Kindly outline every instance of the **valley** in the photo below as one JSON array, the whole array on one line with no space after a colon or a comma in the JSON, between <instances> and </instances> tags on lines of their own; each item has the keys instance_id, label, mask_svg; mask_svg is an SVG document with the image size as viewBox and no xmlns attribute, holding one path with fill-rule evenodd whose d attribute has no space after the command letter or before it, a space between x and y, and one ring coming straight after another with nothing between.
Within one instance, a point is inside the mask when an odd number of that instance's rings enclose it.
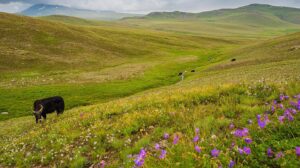
<instances>
[{"instance_id":1,"label":"valley","mask_svg":"<svg viewBox=\"0 0 300 168\"><path fill-rule=\"evenodd\" d=\"M102 21L59 15L32 17L0 13L0 111L9 113L0 115L0 167L99 167L105 163L105 167L137 167L137 159L145 150L147 154L142 158L143 167L226 167L233 162L239 167L293 167L299 164L299 157L295 151L295 147L299 146L300 75L300 9L255 4L233 9L227 9L198 13L172 12L154 12L144 16L131 16L111 21ZM32 115L33 102L38 99L58 95L65 99L66 111L60 116L51 114L42 124L36 124ZM248 129L247 135L240 137L235 135L235 130ZM251 148L250 154L240 152L244 146ZM270 148L274 151L271 156L267 156L265 151ZM216 157L210 153L215 149L221 152ZM184 72L184 81L178 74ZM247 137L252 143L244 142ZM285 155L277 158L279 152ZM283 121L279 120L280 115L284 117ZM297 112L287 112L293 109ZM199 136L195 142L195 136Z\"/></svg>"}]
</instances>

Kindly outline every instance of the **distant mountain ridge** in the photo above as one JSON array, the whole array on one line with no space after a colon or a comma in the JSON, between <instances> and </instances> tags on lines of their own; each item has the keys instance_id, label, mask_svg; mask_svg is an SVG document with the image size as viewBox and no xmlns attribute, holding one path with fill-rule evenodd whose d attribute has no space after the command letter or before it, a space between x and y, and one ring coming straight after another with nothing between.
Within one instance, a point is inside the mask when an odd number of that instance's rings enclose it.
<instances>
[{"instance_id":1,"label":"distant mountain ridge","mask_svg":"<svg viewBox=\"0 0 300 168\"><path fill-rule=\"evenodd\" d=\"M237 22L247 23L254 24L267 24L272 25L288 23L293 24L300 24L300 9L296 8L286 7L275 6L263 4L253 4L233 9L223 9L205 12L197 13L192 13L176 11L172 12L153 12L141 18L144 19L198 19L210 21Z\"/></svg>"},{"instance_id":2,"label":"distant mountain ridge","mask_svg":"<svg viewBox=\"0 0 300 168\"><path fill-rule=\"evenodd\" d=\"M136 14L119 13L112 11L104 11L90 10L73 8L59 5L39 4L35 4L27 9L19 13L19 14L27 16L40 16L59 15L63 15L77 17L89 19L109 20L113 20L120 19L126 17L128 17L141 16Z\"/></svg>"}]
</instances>

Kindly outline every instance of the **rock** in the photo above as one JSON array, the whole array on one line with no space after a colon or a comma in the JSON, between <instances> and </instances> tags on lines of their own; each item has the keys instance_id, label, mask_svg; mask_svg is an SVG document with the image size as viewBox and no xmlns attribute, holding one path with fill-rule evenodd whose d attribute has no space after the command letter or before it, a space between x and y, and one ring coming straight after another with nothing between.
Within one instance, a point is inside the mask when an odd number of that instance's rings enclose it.
<instances>
[{"instance_id":1,"label":"rock","mask_svg":"<svg viewBox=\"0 0 300 168\"><path fill-rule=\"evenodd\" d=\"M8 115L10 113L6 112L1 112L2 115Z\"/></svg>"}]
</instances>

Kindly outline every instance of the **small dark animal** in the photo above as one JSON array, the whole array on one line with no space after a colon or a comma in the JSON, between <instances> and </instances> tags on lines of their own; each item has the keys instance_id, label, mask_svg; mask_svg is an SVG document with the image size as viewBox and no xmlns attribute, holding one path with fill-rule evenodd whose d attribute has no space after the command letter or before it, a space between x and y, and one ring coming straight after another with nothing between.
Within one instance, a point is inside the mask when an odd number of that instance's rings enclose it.
<instances>
[{"instance_id":1,"label":"small dark animal","mask_svg":"<svg viewBox=\"0 0 300 168\"><path fill-rule=\"evenodd\" d=\"M180 76L184 75L183 74L183 72L181 72L177 75Z\"/></svg>"},{"instance_id":2,"label":"small dark animal","mask_svg":"<svg viewBox=\"0 0 300 168\"><path fill-rule=\"evenodd\" d=\"M191 72L195 72L195 70L191 70Z\"/></svg>"},{"instance_id":3,"label":"small dark animal","mask_svg":"<svg viewBox=\"0 0 300 168\"><path fill-rule=\"evenodd\" d=\"M62 114L64 110L65 106L63 98L59 96L54 96L56 97L44 98L46 99L37 100L34 102L33 109L34 110L33 114L34 114L36 119L36 123L38 123L39 119L41 122L42 116L45 120L47 114L56 111L57 115Z\"/></svg>"},{"instance_id":4,"label":"small dark animal","mask_svg":"<svg viewBox=\"0 0 300 168\"><path fill-rule=\"evenodd\" d=\"M231 62L235 62L236 60L234 57L231 61Z\"/></svg>"}]
</instances>

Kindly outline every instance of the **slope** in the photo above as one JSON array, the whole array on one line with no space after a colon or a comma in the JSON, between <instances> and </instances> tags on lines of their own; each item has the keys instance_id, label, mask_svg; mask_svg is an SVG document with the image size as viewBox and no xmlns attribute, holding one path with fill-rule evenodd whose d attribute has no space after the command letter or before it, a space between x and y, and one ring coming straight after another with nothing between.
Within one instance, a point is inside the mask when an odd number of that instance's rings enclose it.
<instances>
[{"instance_id":1,"label":"slope","mask_svg":"<svg viewBox=\"0 0 300 168\"><path fill-rule=\"evenodd\" d=\"M39 18L44 20L60 22L64 23L77 25L84 26L98 26L104 24L101 22L97 21L93 21L80 18L70 16L58 15L48 15L50 16L45 16L39 17Z\"/></svg>"},{"instance_id":2,"label":"slope","mask_svg":"<svg viewBox=\"0 0 300 168\"><path fill-rule=\"evenodd\" d=\"M276 26L278 26L284 23L287 24L299 24L300 19L299 15L300 13L300 9L296 8L286 7L275 6L260 4L253 4L241 7L234 9L222 9L218 10L199 13L189 13L176 11L174 12L154 12L142 17L148 19L197 19L213 21L230 21L238 23L241 21L246 22L249 24L255 24L265 26L267 26L263 24L277 22ZM258 17L252 17L256 15L256 16L265 17L268 19L268 22L255 22L255 19L262 19Z\"/></svg>"},{"instance_id":3,"label":"slope","mask_svg":"<svg viewBox=\"0 0 300 168\"><path fill-rule=\"evenodd\" d=\"M0 28L0 89L1 95L0 112L8 112L8 115L0 115L0 120L27 115L31 115L32 102L38 98L60 95L66 99L67 109L82 105L87 105L129 95L151 88L172 84L179 80L177 74L184 67L192 67L209 62L218 60L218 54L225 47L238 44L234 41L195 36L185 36L176 34L143 29L136 29L124 26L120 26L112 23L108 24L99 21L98 26L82 26L63 23L1 13ZM214 60L209 59L211 56Z\"/></svg>"},{"instance_id":4,"label":"slope","mask_svg":"<svg viewBox=\"0 0 300 168\"><path fill-rule=\"evenodd\" d=\"M147 57L161 55L157 53L167 52L169 50L174 50L187 47L187 48L199 45L209 46L214 43L218 45L218 40L206 38L187 36L187 41L178 40L181 36L168 33L164 33L152 31L132 29L129 28L103 24L102 26L87 28L62 24L55 22L49 22L37 19L26 17L17 16L1 13L1 60L0 64L2 70L24 70L32 68L37 69L64 69L72 67L76 67L80 69L83 65L88 65L88 67L99 67L112 66L124 63L126 59L141 59ZM144 48L135 48L142 40ZM175 46L167 50L166 46ZM154 49L160 47L160 51ZM201 44L196 44L200 42Z\"/></svg>"},{"instance_id":5,"label":"slope","mask_svg":"<svg viewBox=\"0 0 300 168\"><path fill-rule=\"evenodd\" d=\"M36 126L32 117L27 117L5 121L0 123L2 142L0 146L1 164L5 166L49 166L74 167L97 166L104 163L109 167L131 167L142 164L146 167L214 167L227 166L232 162L239 167L293 167L299 163L296 148L300 138L299 130L300 88L298 75L300 71L299 62L299 52L296 46L299 44L299 33L242 48L223 57L229 62L233 55L238 61L227 67L232 71L227 71L222 62L205 68L199 67L196 81L191 74L188 80L176 85L153 90L110 102L71 110L59 117L52 115L46 123ZM210 83L202 83L212 77L216 77L211 81L218 83L216 87ZM245 75L245 79L232 79L238 73ZM259 79L265 76L265 72L269 76L269 80L260 82ZM204 73L213 72L208 76L198 76ZM213 73L219 68L223 68L221 73ZM279 67L287 72L276 71ZM283 119L278 120L278 116L284 116ZM240 62L244 62L242 66L237 66ZM261 52L255 52L255 47ZM247 60L253 60L248 65ZM271 110L275 113L270 116ZM144 150L147 154L143 155ZM290 110L294 112L285 112Z\"/></svg>"},{"instance_id":6,"label":"slope","mask_svg":"<svg viewBox=\"0 0 300 168\"><path fill-rule=\"evenodd\" d=\"M289 32L296 32L299 28L299 23L300 10L296 8L281 7L266 5L255 4L251 5L233 9L224 9L199 13L190 13L175 11L177 12L155 12L139 18L132 18L124 19L123 22L129 24L152 28L160 30L180 32L181 33L186 33L206 35L215 35L224 37L238 37L243 36L246 38L268 37L276 35L283 35Z\"/></svg>"},{"instance_id":7,"label":"slope","mask_svg":"<svg viewBox=\"0 0 300 168\"><path fill-rule=\"evenodd\" d=\"M245 47L242 47L226 54L224 60L206 69L199 67L197 75L191 76L189 85L210 85L217 86L223 83L234 83L236 84L245 82L246 83L260 81L265 81L271 83L283 83L297 79L299 79L300 67L299 69L300 61L299 53L300 55L300 33L297 33L289 35L271 39L263 42L259 42ZM231 59L237 59L233 63Z\"/></svg>"}]
</instances>

